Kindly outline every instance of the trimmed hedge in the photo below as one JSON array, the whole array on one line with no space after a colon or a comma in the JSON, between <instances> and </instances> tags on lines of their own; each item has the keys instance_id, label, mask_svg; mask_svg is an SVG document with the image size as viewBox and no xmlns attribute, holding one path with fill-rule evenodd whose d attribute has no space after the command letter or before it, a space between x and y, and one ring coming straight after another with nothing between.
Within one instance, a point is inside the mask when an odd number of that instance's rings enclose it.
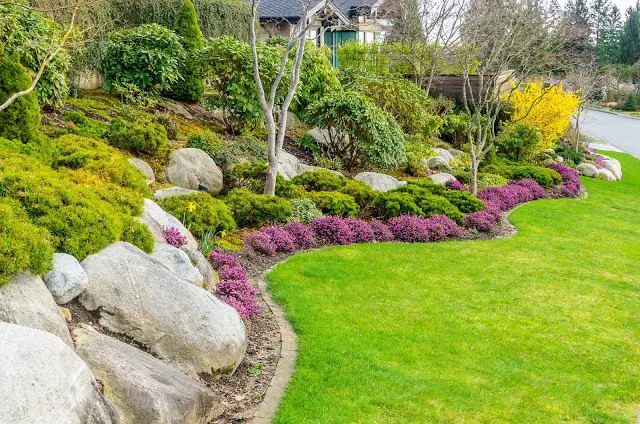
<instances>
[{"instance_id":1,"label":"trimmed hedge","mask_svg":"<svg viewBox=\"0 0 640 424\"><path fill-rule=\"evenodd\" d=\"M286 222L292 215L291 203L287 200L280 197L254 193L245 188L238 188L230 191L224 201L230 209L238 225L245 227L255 227L273 223Z\"/></svg>"},{"instance_id":2,"label":"trimmed hedge","mask_svg":"<svg viewBox=\"0 0 640 424\"><path fill-rule=\"evenodd\" d=\"M189 195L169 197L159 201L159 205L165 210L177 218L182 220L184 224L195 236L200 237L209 230L215 234L223 231L228 232L232 231L236 228L236 224L230 210L224 202L206 193L202 192Z\"/></svg>"},{"instance_id":3,"label":"trimmed hedge","mask_svg":"<svg viewBox=\"0 0 640 424\"><path fill-rule=\"evenodd\" d=\"M334 191L323 191L319 192L311 192L306 196L311 199L323 213L334 216L351 217L356 217L360 211L360 208L353 197L349 195Z\"/></svg>"}]
</instances>

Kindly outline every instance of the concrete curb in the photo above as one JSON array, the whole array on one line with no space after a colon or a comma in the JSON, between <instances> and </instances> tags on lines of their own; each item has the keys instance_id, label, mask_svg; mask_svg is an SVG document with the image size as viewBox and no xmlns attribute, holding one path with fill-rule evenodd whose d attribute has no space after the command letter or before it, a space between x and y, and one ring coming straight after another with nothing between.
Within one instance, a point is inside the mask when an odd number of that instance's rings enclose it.
<instances>
[{"instance_id":1,"label":"concrete curb","mask_svg":"<svg viewBox=\"0 0 640 424\"><path fill-rule=\"evenodd\" d=\"M265 276L274 269L270 267L256 282L261 292L262 297L274 316L278 325L280 331L281 345L281 351L277 366L274 375L262 401L253 412L252 424L266 424L271 423L275 416L278 407L286 391L287 387L295 369L295 365L298 354L297 343L297 337L291 325L286 319L284 311L274 300L268 290L268 284Z\"/></svg>"},{"instance_id":2,"label":"concrete curb","mask_svg":"<svg viewBox=\"0 0 640 424\"><path fill-rule=\"evenodd\" d=\"M640 120L640 117L633 116L622 113L595 108L589 107L585 108L585 109L593 111L605 113L609 114L623 117L636 120Z\"/></svg>"}]
</instances>

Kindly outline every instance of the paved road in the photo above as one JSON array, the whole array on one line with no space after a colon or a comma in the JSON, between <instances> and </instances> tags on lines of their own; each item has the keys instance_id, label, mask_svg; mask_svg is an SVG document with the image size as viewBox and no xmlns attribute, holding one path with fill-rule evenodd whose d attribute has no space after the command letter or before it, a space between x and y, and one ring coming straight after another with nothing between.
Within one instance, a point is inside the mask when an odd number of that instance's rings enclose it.
<instances>
[{"instance_id":1,"label":"paved road","mask_svg":"<svg viewBox=\"0 0 640 424\"><path fill-rule=\"evenodd\" d=\"M602 140L640 159L640 119L617 115L594 110L585 110L581 119L581 131L589 136Z\"/></svg>"}]
</instances>

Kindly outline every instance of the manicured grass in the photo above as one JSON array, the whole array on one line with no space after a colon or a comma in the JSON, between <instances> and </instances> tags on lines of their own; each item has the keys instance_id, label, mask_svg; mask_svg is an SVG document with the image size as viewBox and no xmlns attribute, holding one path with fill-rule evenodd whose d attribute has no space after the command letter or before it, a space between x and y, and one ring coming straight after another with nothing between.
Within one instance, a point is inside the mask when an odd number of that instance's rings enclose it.
<instances>
[{"instance_id":1,"label":"manicured grass","mask_svg":"<svg viewBox=\"0 0 640 424\"><path fill-rule=\"evenodd\" d=\"M621 183L583 179L590 194L587 200L545 200L524 205L510 216L519 231L512 239L432 244L373 244L332 248L295 256L269 274L270 289L283 305L299 336L300 355L294 377L279 410L275 423L634 423L640 408L640 162L626 155L614 155L622 161L625 178Z\"/></svg>"}]
</instances>

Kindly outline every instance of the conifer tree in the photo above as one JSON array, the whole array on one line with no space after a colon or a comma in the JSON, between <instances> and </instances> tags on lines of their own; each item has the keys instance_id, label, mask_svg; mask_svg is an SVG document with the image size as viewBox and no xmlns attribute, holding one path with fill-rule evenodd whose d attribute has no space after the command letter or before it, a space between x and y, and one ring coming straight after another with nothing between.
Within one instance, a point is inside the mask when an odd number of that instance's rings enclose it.
<instances>
[{"instance_id":1,"label":"conifer tree","mask_svg":"<svg viewBox=\"0 0 640 424\"><path fill-rule=\"evenodd\" d=\"M204 81L201 60L201 53L204 47L204 38L198 23L196 11L194 6L191 0L184 0L178 12L173 30L181 37L181 42L188 55L180 69L183 80L177 83L171 89L169 96L178 100L196 102L202 100L204 91Z\"/></svg>"}]
</instances>

